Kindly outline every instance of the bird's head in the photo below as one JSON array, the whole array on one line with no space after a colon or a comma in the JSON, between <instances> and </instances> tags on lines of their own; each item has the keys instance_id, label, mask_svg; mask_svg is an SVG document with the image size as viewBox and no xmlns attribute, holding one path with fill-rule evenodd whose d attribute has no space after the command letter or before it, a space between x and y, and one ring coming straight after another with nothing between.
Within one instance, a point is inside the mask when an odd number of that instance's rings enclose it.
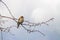
<instances>
[{"instance_id":1,"label":"bird's head","mask_svg":"<svg viewBox=\"0 0 60 40\"><path fill-rule=\"evenodd\" d=\"M25 18L22 16L20 16L20 18Z\"/></svg>"}]
</instances>

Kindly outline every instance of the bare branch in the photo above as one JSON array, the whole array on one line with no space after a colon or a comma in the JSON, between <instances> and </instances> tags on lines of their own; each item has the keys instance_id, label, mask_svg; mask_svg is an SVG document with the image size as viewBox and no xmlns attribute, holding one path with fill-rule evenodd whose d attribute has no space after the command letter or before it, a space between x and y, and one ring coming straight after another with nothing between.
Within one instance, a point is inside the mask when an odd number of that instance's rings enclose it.
<instances>
[{"instance_id":1,"label":"bare branch","mask_svg":"<svg viewBox=\"0 0 60 40\"><path fill-rule=\"evenodd\" d=\"M1 2L6 6L6 7L9 12L10 15L14 18L15 18L12 14L10 10L6 4L7 3L5 3L1 0L0 1Z\"/></svg>"},{"instance_id":2,"label":"bare branch","mask_svg":"<svg viewBox=\"0 0 60 40\"><path fill-rule=\"evenodd\" d=\"M22 24L24 25L31 26L29 27L36 26L41 26L42 24L49 25L47 23L53 20L55 18L52 18L44 22L38 23L33 23L28 21L24 21L28 23L26 24Z\"/></svg>"},{"instance_id":3,"label":"bare branch","mask_svg":"<svg viewBox=\"0 0 60 40\"><path fill-rule=\"evenodd\" d=\"M14 18L13 18L5 16L0 15L0 17L5 18L11 19L15 21L16 23L17 21L16 20L18 19Z\"/></svg>"},{"instance_id":4,"label":"bare branch","mask_svg":"<svg viewBox=\"0 0 60 40\"><path fill-rule=\"evenodd\" d=\"M11 26L6 28L5 27L4 32L7 31L9 32L11 28L15 27L16 26Z\"/></svg>"},{"instance_id":5,"label":"bare branch","mask_svg":"<svg viewBox=\"0 0 60 40\"><path fill-rule=\"evenodd\" d=\"M26 30L28 30L26 31L30 33L33 32L38 32L42 34L44 37L45 35L45 34L38 30L32 30L28 29L22 25L22 27Z\"/></svg>"},{"instance_id":6,"label":"bare branch","mask_svg":"<svg viewBox=\"0 0 60 40\"><path fill-rule=\"evenodd\" d=\"M0 31L3 32L1 31L6 32L7 31L8 32L12 35L14 36L15 35L10 32L10 28L13 28L11 27L4 28L0 27Z\"/></svg>"}]
</instances>

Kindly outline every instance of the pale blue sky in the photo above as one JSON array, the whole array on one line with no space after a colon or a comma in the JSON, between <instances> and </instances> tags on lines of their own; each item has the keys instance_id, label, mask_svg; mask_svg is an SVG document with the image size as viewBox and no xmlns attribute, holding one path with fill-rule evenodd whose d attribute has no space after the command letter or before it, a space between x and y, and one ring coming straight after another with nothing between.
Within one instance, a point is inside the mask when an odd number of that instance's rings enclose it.
<instances>
[{"instance_id":1,"label":"pale blue sky","mask_svg":"<svg viewBox=\"0 0 60 40\"><path fill-rule=\"evenodd\" d=\"M15 33L15 36L13 36L9 33L3 32L3 39L6 40L60 40L60 17L59 19L60 15L60 0L3 0L7 5L11 11L15 18L16 17L17 18L22 15L25 17L25 20L28 20L32 22L38 22L45 21L53 17L54 19L55 17L54 21L52 21L48 23L49 25L50 26L44 25L40 26L42 27L35 28L38 29L46 35L47 36L42 36L41 34L36 32L35 34L35 32L30 34L25 31L27 30L25 30L21 27L20 29L12 28L11 31L14 35ZM8 11L4 5L0 2L0 12L2 15L9 16L11 17ZM2 26L4 27L12 25L15 25L17 24L13 21L11 20L9 21L5 24ZM15 24L13 24L13 23L14 23ZM7 24L7 25L6 26L6 24ZM1 39L1 38L0 37L0 39Z\"/></svg>"}]
</instances>

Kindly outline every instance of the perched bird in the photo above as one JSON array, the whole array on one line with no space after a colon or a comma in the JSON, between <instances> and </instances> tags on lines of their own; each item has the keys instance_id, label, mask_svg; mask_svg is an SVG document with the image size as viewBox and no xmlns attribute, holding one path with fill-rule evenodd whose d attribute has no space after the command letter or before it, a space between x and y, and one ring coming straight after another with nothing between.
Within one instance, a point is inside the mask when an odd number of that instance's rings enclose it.
<instances>
[{"instance_id":1,"label":"perched bird","mask_svg":"<svg viewBox=\"0 0 60 40\"><path fill-rule=\"evenodd\" d=\"M20 24L21 26L24 21L24 17L22 16L20 16L17 23L17 27L18 29Z\"/></svg>"}]
</instances>

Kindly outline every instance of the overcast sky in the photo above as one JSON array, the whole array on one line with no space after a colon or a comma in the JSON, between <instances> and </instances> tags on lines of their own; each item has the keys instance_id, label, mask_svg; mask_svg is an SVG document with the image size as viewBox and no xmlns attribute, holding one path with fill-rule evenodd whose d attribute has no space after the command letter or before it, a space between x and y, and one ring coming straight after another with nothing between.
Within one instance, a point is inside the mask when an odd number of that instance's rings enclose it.
<instances>
[{"instance_id":1,"label":"overcast sky","mask_svg":"<svg viewBox=\"0 0 60 40\"><path fill-rule=\"evenodd\" d=\"M3 39L6 40L60 40L60 0L1 0L5 2L11 11L15 18L18 18L20 16L24 16L26 21L27 20L28 20L32 22L40 22L45 21L51 18L55 18L54 21L49 22L49 26L43 25L40 27L38 27L39 30L43 32L46 36L43 36L39 33L32 33L30 34L25 31L27 30L25 30L21 27L20 29L12 28L11 32L16 35L14 36L11 35L11 34L4 32L3 33ZM0 2L0 13L1 15L10 16L11 17L8 11L4 5ZM6 25L6 24L2 27L13 25L16 25L16 23L12 21L13 22L8 22L10 23ZM14 23L15 24L13 24L13 23ZM1 39L1 38L0 37L0 39Z\"/></svg>"}]
</instances>

